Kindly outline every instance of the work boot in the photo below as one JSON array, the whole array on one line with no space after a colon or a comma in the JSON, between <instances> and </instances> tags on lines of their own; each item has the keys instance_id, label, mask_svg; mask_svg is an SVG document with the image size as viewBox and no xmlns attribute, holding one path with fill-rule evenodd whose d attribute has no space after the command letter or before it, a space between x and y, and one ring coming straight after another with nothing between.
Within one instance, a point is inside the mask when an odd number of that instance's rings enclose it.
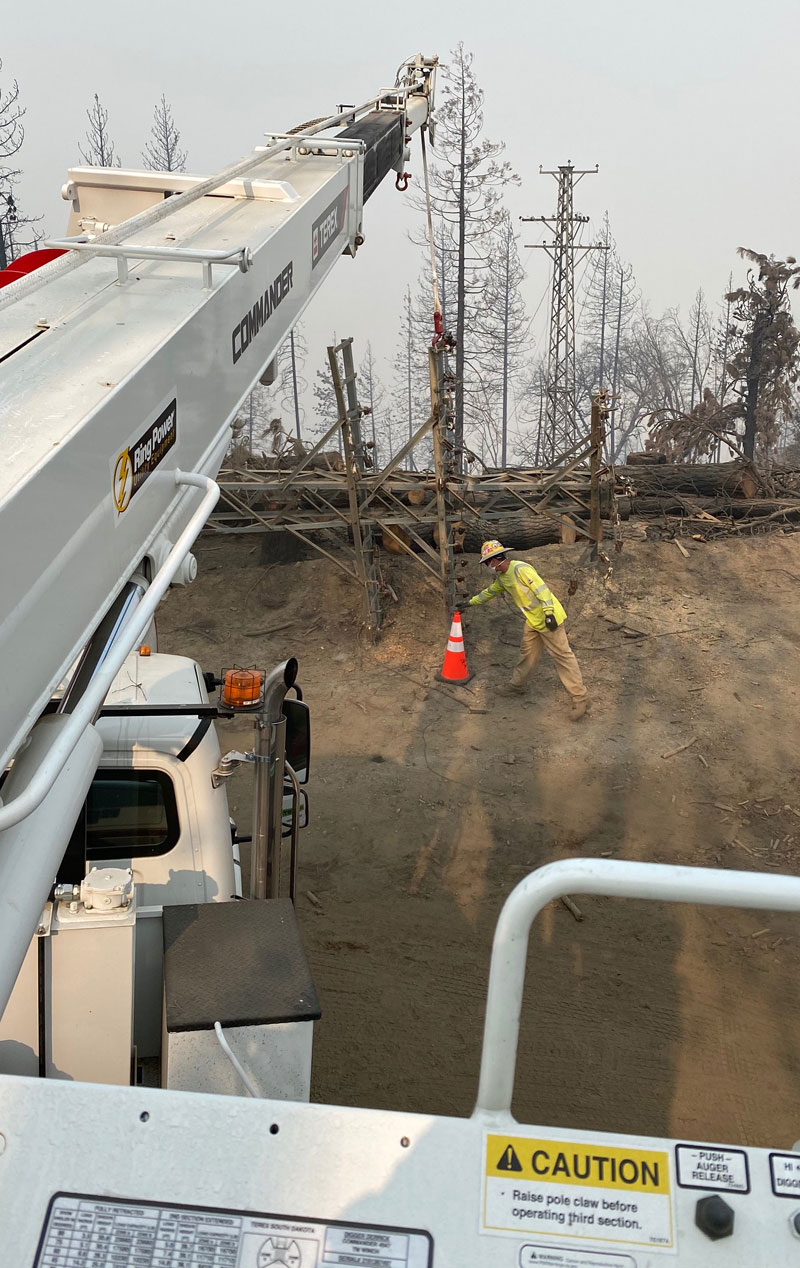
<instances>
[{"instance_id":1,"label":"work boot","mask_svg":"<svg viewBox=\"0 0 800 1268\"><path fill-rule=\"evenodd\" d=\"M526 687L512 683L508 683L501 686L497 689L497 694L504 697L520 696L526 694Z\"/></svg>"},{"instance_id":2,"label":"work boot","mask_svg":"<svg viewBox=\"0 0 800 1268\"><path fill-rule=\"evenodd\" d=\"M588 706L588 697L578 699L572 698L571 719L576 722L585 716Z\"/></svg>"}]
</instances>

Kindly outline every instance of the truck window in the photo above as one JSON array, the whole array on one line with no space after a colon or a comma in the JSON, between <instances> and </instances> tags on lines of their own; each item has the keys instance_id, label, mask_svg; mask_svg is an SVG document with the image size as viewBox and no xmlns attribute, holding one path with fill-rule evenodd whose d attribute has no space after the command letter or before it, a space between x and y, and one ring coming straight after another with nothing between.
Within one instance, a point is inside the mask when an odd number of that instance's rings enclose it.
<instances>
[{"instance_id":1,"label":"truck window","mask_svg":"<svg viewBox=\"0 0 800 1268\"><path fill-rule=\"evenodd\" d=\"M98 770L87 796L87 845L86 856L88 860L126 859L139 856L153 856L166 853L177 843L180 831L175 794L171 779L162 771L138 769Z\"/></svg>"}]
</instances>

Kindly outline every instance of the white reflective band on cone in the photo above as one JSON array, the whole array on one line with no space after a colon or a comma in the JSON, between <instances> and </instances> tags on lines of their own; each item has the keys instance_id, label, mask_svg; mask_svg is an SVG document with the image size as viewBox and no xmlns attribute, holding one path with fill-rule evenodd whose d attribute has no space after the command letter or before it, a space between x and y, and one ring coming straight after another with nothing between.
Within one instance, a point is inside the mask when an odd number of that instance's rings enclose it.
<instances>
[{"instance_id":1,"label":"white reflective band on cone","mask_svg":"<svg viewBox=\"0 0 800 1268\"><path fill-rule=\"evenodd\" d=\"M464 651L464 647L463 640L455 641L449 638L447 645L447 651L452 652L460 653Z\"/></svg>"}]
</instances>

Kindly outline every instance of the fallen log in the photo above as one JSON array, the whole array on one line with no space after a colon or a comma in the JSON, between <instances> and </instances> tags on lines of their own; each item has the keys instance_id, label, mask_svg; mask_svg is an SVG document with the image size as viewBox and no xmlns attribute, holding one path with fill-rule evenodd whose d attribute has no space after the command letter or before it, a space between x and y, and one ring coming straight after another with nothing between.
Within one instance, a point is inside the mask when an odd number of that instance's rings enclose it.
<instances>
[{"instance_id":1,"label":"fallen log","mask_svg":"<svg viewBox=\"0 0 800 1268\"><path fill-rule=\"evenodd\" d=\"M682 495L673 492L659 495L635 496L630 499L632 513L638 517L649 518L667 515L692 518L702 514L711 514L719 519L730 518L736 519L759 518L784 513L787 519L800 518L800 498L784 499L768 498L752 499L721 497L717 498Z\"/></svg>"},{"instance_id":2,"label":"fallen log","mask_svg":"<svg viewBox=\"0 0 800 1268\"><path fill-rule=\"evenodd\" d=\"M752 497L755 492L753 474L748 464L736 461L716 464L665 464L637 465L633 468L624 468L624 480L633 486L635 494L649 494L656 495L672 491L677 491L702 495L735 497L747 493Z\"/></svg>"},{"instance_id":3,"label":"fallen log","mask_svg":"<svg viewBox=\"0 0 800 1268\"><path fill-rule=\"evenodd\" d=\"M496 537L511 549L529 549L534 547L559 542L561 535L561 527L558 520L523 512L518 514L504 516L499 520L479 527L465 519L464 550L469 553L478 553L483 541L491 537Z\"/></svg>"},{"instance_id":4,"label":"fallen log","mask_svg":"<svg viewBox=\"0 0 800 1268\"><path fill-rule=\"evenodd\" d=\"M659 465L666 464L667 459L665 454L661 454L646 452L629 452L626 457L625 462L626 466Z\"/></svg>"},{"instance_id":5,"label":"fallen log","mask_svg":"<svg viewBox=\"0 0 800 1268\"><path fill-rule=\"evenodd\" d=\"M646 517L653 517L661 515L695 515L701 512L720 514L722 504L720 500L712 497L698 497L694 495L683 495L673 492L660 494L636 495L630 498L631 511L635 516Z\"/></svg>"},{"instance_id":6,"label":"fallen log","mask_svg":"<svg viewBox=\"0 0 800 1268\"><path fill-rule=\"evenodd\" d=\"M734 500L722 503L722 509L732 515L735 519L764 518L780 518L782 515L791 520L800 518L800 499L776 499L764 498L753 500Z\"/></svg>"}]
</instances>

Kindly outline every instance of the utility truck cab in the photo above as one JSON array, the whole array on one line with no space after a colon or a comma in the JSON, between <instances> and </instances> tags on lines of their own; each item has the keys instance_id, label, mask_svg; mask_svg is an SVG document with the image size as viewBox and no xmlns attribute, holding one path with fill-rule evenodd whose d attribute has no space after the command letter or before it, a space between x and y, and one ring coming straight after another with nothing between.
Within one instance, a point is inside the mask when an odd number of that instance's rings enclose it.
<instances>
[{"instance_id":1,"label":"utility truck cab","mask_svg":"<svg viewBox=\"0 0 800 1268\"><path fill-rule=\"evenodd\" d=\"M231 670L220 680L189 658L155 652L142 643L124 661L111 684L95 726L103 744L99 762L78 815L48 903L0 1025L0 1072L107 1082L159 1082L164 1078L166 913L186 908L191 924L208 904L228 903L243 897L239 845L229 811L225 781L240 765L250 765L255 777L251 897L258 897L259 877L281 910L273 919L292 937L294 917L285 895L293 896L297 830L307 818L305 795L285 754L298 764L300 780L307 778L309 762L308 706L284 696L294 682L297 661L290 660L268 674ZM254 751L221 753L217 725L246 712L255 724ZM259 937L259 916L242 912L236 928L213 926L208 939L243 939L248 920ZM306 1090L311 1036L303 1037L303 1075L290 1084L296 1096ZM259 975L269 991L269 971L237 963L233 971ZM282 835L291 836L290 866L281 872ZM108 1012L115 1012L114 1040L104 1041ZM68 697L68 686L51 701L56 712ZM219 705L208 697L219 686Z\"/></svg>"},{"instance_id":2,"label":"utility truck cab","mask_svg":"<svg viewBox=\"0 0 800 1268\"><path fill-rule=\"evenodd\" d=\"M184 657L152 652L144 645L127 658L106 699L106 707L115 711L97 720L103 743L102 757L76 828L75 854L79 859L85 833L86 867L131 869L138 909L135 949L134 1042L139 1066L136 1077L160 1054L163 958L162 914L164 906L229 900L243 897L238 845L233 839L225 783L212 780L222 754L213 717L200 715L211 707L202 671L196 662ZM140 709L176 706L182 712L143 714Z\"/></svg>"},{"instance_id":3,"label":"utility truck cab","mask_svg":"<svg viewBox=\"0 0 800 1268\"><path fill-rule=\"evenodd\" d=\"M192 659L140 649L129 656L105 700L108 708L132 710L129 718L116 713L102 716L97 725L103 740L103 754L86 802L86 859L92 866L131 867L139 907L227 900L242 896L241 875L233 851L226 785L211 779L222 754L213 718L201 714L211 706L201 669ZM143 714L135 710L142 706L197 706L201 712Z\"/></svg>"}]
</instances>

